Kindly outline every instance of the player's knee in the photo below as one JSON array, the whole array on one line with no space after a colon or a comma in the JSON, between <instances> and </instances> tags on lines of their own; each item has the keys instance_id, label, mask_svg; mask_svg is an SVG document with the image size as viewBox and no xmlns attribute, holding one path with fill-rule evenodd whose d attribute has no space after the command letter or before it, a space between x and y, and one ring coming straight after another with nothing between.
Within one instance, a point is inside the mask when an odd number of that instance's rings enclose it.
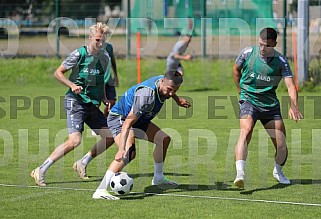
<instances>
[{"instance_id":1,"label":"player's knee","mask_svg":"<svg viewBox=\"0 0 321 219\"><path fill-rule=\"evenodd\" d=\"M78 138L70 138L72 139L68 139L68 141L66 143L66 147L69 147L67 148L71 149L75 148L81 144L81 137L80 139Z\"/></svg>"},{"instance_id":2,"label":"player's knee","mask_svg":"<svg viewBox=\"0 0 321 219\"><path fill-rule=\"evenodd\" d=\"M240 132L244 134L243 135L247 137L251 135L253 130L251 127L244 127L243 129L242 127L242 132Z\"/></svg>"},{"instance_id":3,"label":"player's knee","mask_svg":"<svg viewBox=\"0 0 321 219\"><path fill-rule=\"evenodd\" d=\"M163 146L164 148L168 148L169 145L171 141L171 137L170 136L166 136L163 141Z\"/></svg>"}]
</instances>

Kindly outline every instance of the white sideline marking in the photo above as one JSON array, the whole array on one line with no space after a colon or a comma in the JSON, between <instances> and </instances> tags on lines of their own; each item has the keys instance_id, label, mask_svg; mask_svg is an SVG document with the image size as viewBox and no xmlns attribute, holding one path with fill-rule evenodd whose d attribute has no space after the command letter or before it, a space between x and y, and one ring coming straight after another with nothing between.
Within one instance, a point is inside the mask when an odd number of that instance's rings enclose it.
<instances>
[{"instance_id":1,"label":"white sideline marking","mask_svg":"<svg viewBox=\"0 0 321 219\"><path fill-rule=\"evenodd\" d=\"M47 189L51 189L64 190L81 191L94 191L96 190L90 189L74 188L58 187L52 187L46 186L42 187L36 186L18 185L2 184L0 184L0 186L5 187L9 187L26 188L30 188Z\"/></svg>"},{"instance_id":2,"label":"white sideline marking","mask_svg":"<svg viewBox=\"0 0 321 219\"><path fill-rule=\"evenodd\" d=\"M165 194L153 193L135 192L131 192L131 194L142 194L160 196L179 197L192 198L207 199L228 200L236 201L257 202L265 203L282 204L294 205L309 206L314 206L321 207L321 203L309 203L295 202L279 201L267 200L255 199L235 198L226 197L206 196L201 196L189 195L177 194L169 193ZM51 187L45 186L47 187L32 186L16 185L4 184L0 184L1 187L7 187L28 188L49 189L65 190L78 191L89 191L93 192L96 190L92 189L73 188L61 187Z\"/></svg>"}]
</instances>

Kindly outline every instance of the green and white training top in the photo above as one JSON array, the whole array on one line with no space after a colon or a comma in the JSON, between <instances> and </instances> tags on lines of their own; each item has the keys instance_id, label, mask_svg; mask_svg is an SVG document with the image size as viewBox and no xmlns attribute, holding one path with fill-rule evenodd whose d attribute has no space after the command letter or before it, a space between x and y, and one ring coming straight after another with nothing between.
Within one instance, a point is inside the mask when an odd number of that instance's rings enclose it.
<instances>
[{"instance_id":1,"label":"green and white training top","mask_svg":"<svg viewBox=\"0 0 321 219\"><path fill-rule=\"evenodd\" d=\"M269 58L265 61L260 55L260 49L257 45L252 47L248 47L242 50L235 62L242 70L242 75L240 81L240 86L241 90L240 95L240 100L247 101L251 103L255 106L262 107L271 107L275 106L280 103L276 95L276 90L282 78L288 77L292 77L292 72L290 68L289 64L286 58L282 55L279 52L275 51L274 56Z\"/></svg>"},{"instance_id":2,"label":"green and white training top","mask_svg":"<svg viewBox=\"0 0 321 219\"><path fill-rule=\"evenodd\" d=\"M62 64L67 70L72 69L72 71L69 77L70 81L77 85L82 86L83 89L79 95L73 93L70 88L67 92L67 94L74 96L77 100L83 103L91 103L95 105L100 105L102 100L105 95L105 84L107 84L111 74L110 69L110 58L107 51L103 49L100 50L98 55L94 55L89 52L88 47L84 46L79 48L74 51L64 60Z\"/></svg>"}]
</instances>

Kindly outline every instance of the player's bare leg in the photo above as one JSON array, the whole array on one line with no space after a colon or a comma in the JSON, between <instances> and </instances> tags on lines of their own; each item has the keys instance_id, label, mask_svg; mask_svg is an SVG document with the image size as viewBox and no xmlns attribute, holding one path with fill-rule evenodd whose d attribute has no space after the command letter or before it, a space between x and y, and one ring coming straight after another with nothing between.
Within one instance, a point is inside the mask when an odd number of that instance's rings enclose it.
<instances>
[{"instance_id":1,"label":"player's bare leg","mask_svg":"<svg viewBox=\"0 0 321 219\"><path fill-rule=\"evenodd\" d=\"M285 176L282 169L285 164L287 159L288 151L286 143L286 133L284 125L283 120L273 120L269 122L264 126L272 141L274 145L275 149L275 163L273 171L273 176L279 183L284 184L291 184L290 180Z\"/></svg>"},{"instance_id":2,"label":"player's bare leg","mask_svg":"<svg viewBox=\"0 0 321 219\"><path fill-rule=\"evenodd\" d=\"M245 174L245 163L247 158L248 150L248 143L250 142L252 135L253 129L255 124L253 119L250 115L246 115L246 117L240 119L240 135L237 143L235 148L236 164L236 170L237 172L236 177L234 181L235 186L242 189L244 188Z\"/></svg>"},{"instance_id":3,"label":"player's bare leg","mask_svg":"<svg viewBox=\"0 0 321 219\"><path fill-rule=\"evenodd\" d=\"M45 175L46 171L50 168L52 164L71 151L78 146L81 142L82 136L80 132L74 132L70 134L69 135L68 140L62 144L57 147L52 153L43 163L43 164L38 167L32 171L30 175L35 179L35 183L40 186L46 186L45 179Z\"/></svg>"}]
</instances>

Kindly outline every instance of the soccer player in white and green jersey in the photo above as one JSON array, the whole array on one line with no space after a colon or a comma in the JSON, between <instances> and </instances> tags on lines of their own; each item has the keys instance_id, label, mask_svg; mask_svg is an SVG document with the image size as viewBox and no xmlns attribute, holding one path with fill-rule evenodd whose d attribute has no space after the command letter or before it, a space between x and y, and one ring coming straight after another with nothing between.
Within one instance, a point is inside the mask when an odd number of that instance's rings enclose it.
<instances>
[{"instance_id":1,"label":"soccer player in white and green jersey","mask_svg":"<svg viewBox=\"0 0 321 219\"><path fill-rule=\"evenodd\" d=\"M252 133L257 120L260 120L270 137L274 145L276 151L275 156L275 163L273 172L273 176L280 184L291 184L290 180L285 177L282 168L286 162L288 153L286 142L286 133L280 110L280 105L275 92L282 78L283 78L288 91L290 99L289 118L296 121L301 119L302 115L298 109L297 92L294 83L291 70L289 65L287 59L274 49L276 45L277 33L273 28L265 28L260 32L259 39L259 46L248 47L242 50L237 58L233 68L233 74L235 83L240 96L240 135L235 148L236 164L237 175L234 184L239 188L244 188L245 175L244 171L248 150L248 145L250 142Z\"/></svg>"},{"instance_id":2,"label":"soccer player in white and green jersey","mask_svg":"<svg viewBox=\"0 0 321 219\"><path fill-rule=\"evenodd\" d=\"M82 133L84 129L84 122L99 135L103 138L93 146L93 150L97 151L108 148L114 141L110 132L107 126L106 118L99 108L101 102L107 103L107 101L105 89L110 77L110 58L105 48L105 41L110 32L108 26L100 22L90 27L89 38L90 42L88 46L84 46L77 49L70 54L57 69L54 75L57 80L69 88L65 96L65 108L67 115L67 126L69 134L67 141L57 147L49 157L38 167L31 172L31 175L34 179L36 184L40 186L46 186L45 179L45 174L52 164L79 145L82 140ZM72 71L68 79L64 75L68 70ZM76 170L81 169L81 166L73 166ZM83 174L83 178L87 177Z\"/></svg>"}]
</instances>

